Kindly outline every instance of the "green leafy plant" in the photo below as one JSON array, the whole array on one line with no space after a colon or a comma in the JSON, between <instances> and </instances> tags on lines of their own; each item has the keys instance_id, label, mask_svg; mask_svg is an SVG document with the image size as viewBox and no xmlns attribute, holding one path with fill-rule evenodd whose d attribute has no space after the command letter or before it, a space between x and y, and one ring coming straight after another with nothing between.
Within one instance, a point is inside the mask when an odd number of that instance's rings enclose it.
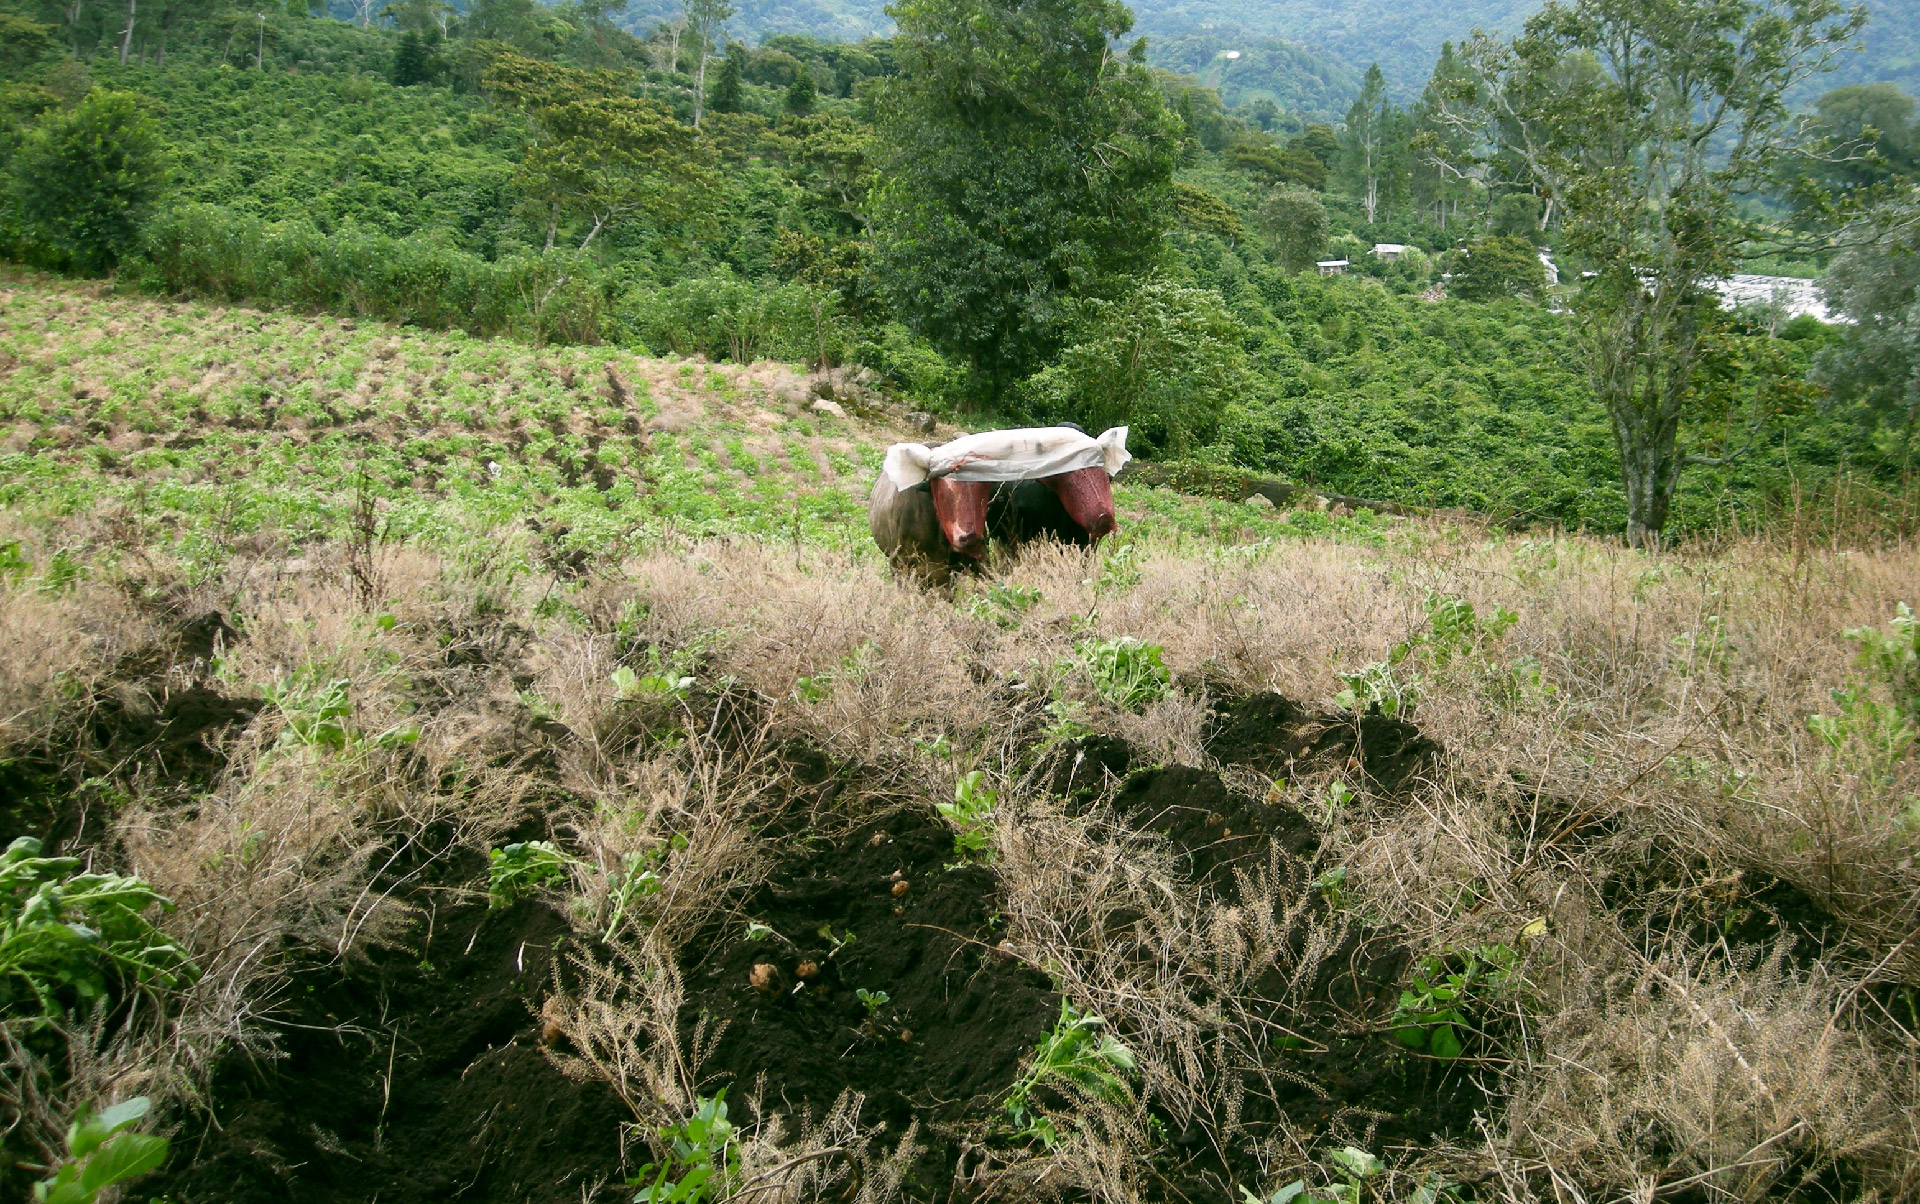
<instances>
[{"instance_id":1,"label":"green leafy plant","mask_svg":"<svg viewBox=\"0 0 1920 1204\"><path fill-rule=\"evenodd\" d=\"M1507 986L1517 956L1511 948L1499 944L1475 947L1452 959L1460 968L1454 969L1446 958L1422 957L1410 977L1409 986L1403 990L1392 1020L1394 1037L1402 1046L1448 1060L1459 1057L1464 1051L1463 1035L1476 1032L1471 1014Z\"/></svg>"},{"instance_id":2,"label":"green leafy plant","mask_svg":"<svg viewBox=\"0 0 1920 1204\"><path fill-rule=\"evenodd\" d=\"M621 867L609 874L610 915L602 939L610 941L618 931L633 903L660 892L664 883L657 869L666 849L656 848L628 854L622 859ZM667 847L675 850L685 848L688 840L676 832Z\"/></svg>"},{"instance_id":3,"label":"green leafy plant","mask_svg":"<svg viewBox=\"0 0 1920 1204\"><path fill-rule=\"evenodd\" d=\"M1142 577L1139 552L1135 544L1128 542L1113 546L1102 556L1100 572L1093 582L1096 593L1105 594L1125 593L1138 584Z\"/></svg>"},{"instance_id":4,"label":"green leafy plant","mask_svg":"<svg viewBox=\"0 0 1920 1204\"><path fill-rule=\"evenodd\" d=\"M1898 606L1889 631L1871 627L1850 628L1844 636L1861 647L1855 664L1891 694L1891 701L1881 701L1874 689L1875 681L1855 682L1830 693L1840 710L1834 715L1818 714L1808 717L1808 728L1825 743L1833 756L1849 759L1872 778L1884 778L1920 741L1920 625L1907 603Z\"/></svg>"},{"instance_id":5,"label":"green leafy plant","mask_svg":"<svg viewBox=\"0 0 1920 1204\"><path fill-rule=\"evenodd\" d=\"M618 702L646 699L684 698L694 683L694 678L688 675L676 676L654 673L642 675L631 668L622 666L609 675Z\"/></svg>"},{"instance_id":6,"label":"green leafy plant","mask_svg":"<svg viewBox=\"0 0 1920 1204\"><path fill-rule=\"evenodd\" d=\"M739 1175L739 1157L723 1089L712 1098L698 1097L693 1115L677 1124L661 1128L657 1133L670 1150L665 1161L645 1164L627 1184L641 1189L633 1198L634 1204L695 1204L727 1197Z\"/></svg>"},{"instance_id":7,"label":"green leafy plant","mask_svg":"<svg viewBox=\"0 0 1920 1204\"><path fill-rule=\"evenodd\" d=\"M1052 721L1042 735L1036 751L1044 751L1060 744L1094 734L1095 729L1087 721L1087 708L1084 703L1067 699L1054 699L1047 704L1045 711Z\"/></svg>"},{"instance_id":8,"label":"green leafy plant","mask_svg":"<svg viewBox=\"0 0 1920 1204\"><path fill-rule=\"evenodd\" d=\"M1387 717L1404 717L1412 712L1420 697L1422 683L1418 674L1401 667L1416 656L1432 669L1440 669L1463 657L1481 652L1488 641L1498 638L1518 621L1518 613L1497 605L1490 616L1481 619L1470 602L1458 597L1429 591L1424 602L1427 627L1392 646L1385 661L1370 663L1356 673L1339 675L1345 687L1335 698L1337 705L1363 713L1376 708Z\"/></svg>"},{"instance_id":9,"label":"green leafy plant","mask_svg":"<svg viewBox=\"0 0 1920 1204\"><path fill-rule=\"evenodd\" d=\"M1384 1171L1383 1163L1369 1152L1354 1146L1346 1146L1328 1155L1333 1171L1345 1181L1322 1190L1326 1195L1310 1192L1304 1179L1294 1180L1264 1198L1244 1186L1240 1188L1242 1197L1241 1204L1360 1204L1362 1183ZM1434 1204L1430 1197L1422 1204Z\"/></svg>"},{"instance_id":10,"label":"green leafy plant","mask_svg":"<svg viewBox=\"0 0 1920 1204\"><path fill-rule=\"evenodd\" d=\"M1098 1015L1078 1010L1070 1001L1062 1000L1060 1015L1051 1031L1038 1043L1029 1066L1013 1086L1002 1107L1018 1138L1037 1138L1050 1150L1061 1138L1051 1119L1034 1110L1034 1092L1045 1085L1065 1083L1088 1095L1116 1103L1125 1102L1131 1095L1126 1079L1137 1067L1133 1053L1106 1030L1106 1022Z\"/></svg>"},{"instance_id":11,"label":"green leafy plant","mask_svg":"<svg viewBox=\"0 0 1920 1204\"><path fill-rule=\"evenodd\" d=\"M356 745L387 749L398 748L418 740L418 729L401 724L368 738L348 722L354 712L349 693L351 682L347 679L326 679L317 665L305 665L263 688L263 698L280 716L284 725L276 747L281 750L301 748L337 753Z\"/></svg>"},{"instance_id":12,"label":"green leafy plant","mask_svg":"<svg viewBox=\"0 0 1920 1204\"><path fill-rule=\"evenodd\" d=\"M20 541L16 540L0 541L0 581L24 576L32 570L32 563L23 555Z\"/></svg>"},{"instance_id":13,"label":"green leafy plant","mask_svg":"<svg viewBox=\"0 0 1920 1204\"><path fill-rule=\"evenodd\" d=\"M35 1184L33 1199L39 1204L90 1204L106 1189L157 1169L165 1161L169 1143L165 1138L131 1131L131 1127L149 1114L150 1102L145 1096L132 1098L97 1112L83 1107L67 1132L67 1158L50 1177Z\"/></svg>"},{"instance_id":14,"label":"green leafy plant","mask_svg":"<svg viewBox=\"0 0 1920 1204\"><path fill-rule=\"evenodd\" d=\"M288 677L271 683L263 689L263 697L281 716L284 726L279 743L282 748L296 746L337 751L344 749L353 737L347 722L353 710L349 697L350 680L344 679L323 679L317 666L303 665Z\"/></svg>"},{"instance_id":15,"label":"green leafy plant","mask_svg":"<svg viewBox=\"0 0 1920 1204\"><path fill-rule=\"evenodd\" d=\"M572 861L548 841L529 841L510 844L490 851L488 890L489 908L503 908L565 877Z\"/></svg>"},{"instance_id":16,"label":"green leafy plant","mask_svg":"<svg viewBox=\"0 0 1920 1204\"><path fill-rule=\"evenodd\" d=\"M199 973L185 949L144 917L150 906L170 911L173 905L139 878L80 872L82 862L72 857L42 857L38 838L17 837L0 856L0 1014L29 1013L42 1020L58 1017L71 1003L89 1006L104 998L116 982L165 988L191 981Z\"/></svg>"},{"instance_id":17,"label":"green leafy plant","mask_svg":"<svg viewBox=\"0 0 1920 1204\"><path fill-rule=\"evenodd\" d=\"M1040 590L1028 586L995 582L982 594L975 597L966 608L966 613L975 618L985 620L1007 629L1019 627L1022 615L1044 598Z\"/></svg>"},{"instance_id":18,"label":"green leafy plant","mask_svg":"<svg viewBox=\"0 0 1920 1204\"><path fill-rule=\"evenodd\" d=\"M878 1013L890 1000L890 994L884 991L869 991L863 988L857 988L855 994L866 1010L868 1022L873 1022L877 1017Z\"/></svg>"},{"instance_id":19,"label":"green leafy plant","mask_svg":"<svg viewBox=\"0 0 1920 1204\"><path fill-rule=\"evenodd\" d=\"M1137 711L1164 696L1171 685L1171 675L1162 662L1163 648L1128 635L1105 641L1089 640L1077 644L1075 649L1095 690L1111 704L1125 710Z\"/></svg>"},{"instance_id":20,"label":"green leafy plant","mask_svg":"<svg viewBox=\"0 0 1920 1204\"><path fill-rule=\"evenodd\" d=\"M1889 631L1864 626L1847 630L1844 637L1860 646L1856 665L1882 680L1891 690L1896 706L1909 721L1920 723L1920 623L1909 604L1898 603Z\"/></svg>"},{"instance_id":21,"label":"green leafy plant","mask_svg":"<svg viewBox=\"0 0 1920 1204\"><path fill-rule=\"evenodd\" d=\"M1356 673L1338 675L1346 687L1335 696L1335 704L1349 710L1368 712L1376 708L1387 717L1398 717L1410 712L1419 696L1418 678L1409 676L1404 679L1394 671L1399 659L1390 658L1387 662L1372 662Z\"/></svg>"},{"instance_id":22,"label":"green leafy plant","mask_svg":"<svg viewBox=\"0 0 1920 1204\"><path fill-rule=\"evenodd\" d=\"M956 783L953 803L936 803L936 810L956 827L954 846L956 854L965 859L991 852L994 811L997 800L996 792L983 784L984 774L976 769L961 777Z\"/></svg>"}]
</instances>

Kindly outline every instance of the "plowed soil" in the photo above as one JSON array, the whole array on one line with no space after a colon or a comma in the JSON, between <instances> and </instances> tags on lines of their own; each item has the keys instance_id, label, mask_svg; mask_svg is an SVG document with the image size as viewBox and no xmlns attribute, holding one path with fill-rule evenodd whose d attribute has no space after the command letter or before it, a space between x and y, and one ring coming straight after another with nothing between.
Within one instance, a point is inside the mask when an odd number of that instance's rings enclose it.
<instances>
[{"instance_id":1,"label":"plowed soil","mask_svg":"<svg viewBox=\"0 0 1920 1204\"><path fill-rule=\"evenodd\" d=\"M689 993L685 1022L690 1030L702 1016L726 1026L702 1074L737 1098L764 1075L766 1099L819 1115L847 1088L867 1096L861 1118L898 1134L917 1118L923 1124L919 1139L928 1146L911 1199L944 1200L958 1152L946 1125L993 1114L1032 1048L1059 1013L1048 978L995 951L996 879L988 867L957 863L951 830L934 815L912 808L872 822L831 845L799 848L724 928L689 946L695 953L683 967ZM871 1013L856 991L888 995Z\"/></svg>"}]
</instances>

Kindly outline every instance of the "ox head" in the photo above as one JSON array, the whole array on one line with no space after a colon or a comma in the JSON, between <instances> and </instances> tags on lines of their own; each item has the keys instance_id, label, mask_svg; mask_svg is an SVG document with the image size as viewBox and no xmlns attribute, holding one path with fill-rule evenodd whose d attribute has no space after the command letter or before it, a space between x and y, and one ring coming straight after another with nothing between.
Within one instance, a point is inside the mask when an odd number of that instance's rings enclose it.
<instances>
[{"instance_id":1,"label":"ox head","mask_svg":"<svg viewBox=\"0 0 1920 1204\"><path fill-rule=\"evenodd\" d=\"M942 534L949 546L963 555L976 558L985 554L988 541L988 508L993 489L992 483L962 481L940 478L930 483L936 519Z\"/></svg>"},{"instance_id":2,"label":"ox head","mask_svg":"<svg viewBox=\"0 0 1920 1204\"><path fill-rule=\"evenodd\" d=\"M1043 478L1043 483L1055 493L1069 516L1096 542L1114 531L1116 523L1111 480L1105 468L1096 466Z\"/></svg>"}]
</instances>

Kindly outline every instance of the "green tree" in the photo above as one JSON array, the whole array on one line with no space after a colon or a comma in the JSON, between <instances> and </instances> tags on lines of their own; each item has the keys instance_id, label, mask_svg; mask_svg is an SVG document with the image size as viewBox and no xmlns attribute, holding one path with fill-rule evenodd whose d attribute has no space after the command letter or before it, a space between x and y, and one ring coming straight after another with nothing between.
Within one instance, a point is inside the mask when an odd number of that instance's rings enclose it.
<instances>
[{"instance_id":1,"label":"green tree","mask_svg":"<svg viewBox=\"0 0 1920 1204\"><path fill-rule=\"evenodd\" d=\"M395 86L402 87L435 82L445 73L446 63L439 51L441 40L437 29L424 35L409 29L401 34L397 42L389 78Z\"/></svg>"},{"instance_id":2,"label":"green tree","mask_svg":"<svg viewBox=\"0 0 1920 1204\"><path fill-rule=\"evenodd\" d=\"M1441 230L1457 217L1460 203L1473 195L1472 173L1477 164L1477 141L1470 131L1446 118L1449 100L1456 104L1472 104L1474 80L1471 70L1459 59L1451 43L1445 43L1428 84L1411 115L1412 133L1409 143L1409 176L1415 200Z\"/></svg>"},{"instance_id":3,"label":"green tree","mask_svg":"<svg viewBox=\"0 0 1920 1204\"><path fill-rule=\"evenodd\" d=\"M695 40L696 67L695 71L693 124L697 129L701 123L706 94L706 73L715 35L735 13L734 6L727 0L683 0L683 10L686 23Z\"/></svg>"},{"instance_id":4,"label":"green tree","mask_svg":"<svg viewBox=\"0 0 1920 1204\"><path fill-rule=\"evenodd\" d=\"M944 353L969 365L991 401L1046 361L1060 345L1065 302L1070 298L1124 295L1133 279L1158 260L1171 218L1171 182L1179 131L1146 64L1144 41L1117 55L1110 46L1131 27L1131 14L1118 0L901 0L894 11L900 32L893 45L902 71L880 98L883 183L874 198L877 267L902 318Z\"/></svg>"},{"instance_id":5,"label":"green tree","mask_svg":"<svg viewBox=\"0 0 1920 1204\"><path fill-rule=\"evenodd\" d=\"M1313 123L1306 126L1301 133L1289 140L1289 149L1305 151L1319 161L1325 171L1331 172L1339 156L1340 150L1338 135L1331 126L1321 123Z\"/></svg>"},{"instance_id":6,"label":"green tree","mask_svg":"<svg viewBox=\"0 0 1920 1204\"><path fill-rule=\"evenodd\" d=\"M1036 418L1073 417L1090 431L1127 423L1137 444L1179 455L1212 441L1228 404L1246 393L1248 386L1244 328L1232 317L1218 293L1153 279L1118 300L1089 299L1075 303L1070 342L1053 365L1032 377L1021 391Z\"/></svg>"},{"instance_id":7,"label":"green tree","mask_svg":"<svg viewBox=\"0 0 1920 1204\"><path fill-rule=\"evenodd\" d=\"M97 273L111 268L136 244L142 222L161 193L167 173L157 131L134 95L93 89L72 111L50 111L41 117L11 158L9 190L18 225L32 257L55 268Z\"/></svg>"},{"instance_id":8,"label":"green tree","mask_svg":"<svg viewBox=\"0 0 1920 1204\"><path fill-rule=\"evenodd\" d=\"M527 113L533 134L514 179L546 221L546 248L553 249L562 223L570 220L586 230L577 247L585 251L608 227L635 220L666 224L707 209L714 182L699 135L681 123L659 102L626 95L619 77L607 72L589 72L500 52L486 70L481 86L489 95Z\"/></svg>"},{"instance_id":9,"label":"green tree","mask_svg":"<svg viewBox=\"0 0 1920 1204\"><path fill-rule=\"evenodd\" d=\"M1271 243L1283 266L1288 272L1299 272L1313 265L1325 249L1329 233L1328 215L1321 197L1309 189L1293 187L1273 189L1255 216L1256 227Z\"/></svg>"},{"instance_id":10,"label":"green tree","mask_svg":"<svg viewBox=\"0 0 1920 1204\"><path fill-rule=\"evenodd\" d=\"M1491 235L1474 241L1462 253L1453 274L1451 293L1462 299L1483 301L1506 297L1538 297L1546 287L1545 268L1535 247L1526 239L1509 235Z\"/></svg>"},{"instance_id":11,"label":"green tree","mask_svg":"<svg viewBox=\"0 0 1920 1204\"><path fill-rule=\"evenodd\" d=\"M1830 305L1854 322L1844 331L1843 342L1818 354L1815 376L1840 402L1858 407L1860 424L1879 443L1878 452L1904 469L1910 467L1920 435L1920 204L1909 201L1888 203L1842 232L1842 248L1828 269L1823 286Z\"/></svg>"},{"instance_id":12,"label":"green tree","mask_svg":"<svg viewBox=\"0 0 1920 1204\"><path fill-rule=\"evenodd\" d=\"M1491 233L1532 240L1538 236L1541 228L1542 205L1538 196L1526 191L1512 191L1502 195L1494 203L1488 215L1488 227Z\"/></svg>"},{"instance_id":13,"label":"green tree","mask_svg":"<svg viewBox=\"0 0 1920 1204\"><path fill-rule=\"evenodd\" d=\"M1815 133L1825 136L1829 147L1817 162L1830 185L1851 189L1886 184L1920 175L1920 125L1915 124L1916 101L1891 83L1880 82L1835 88L1819 98Z\"/></svg>"},{"instance_id":14,"label":"green tree","mask_svg":"<svg viewBox=\"0 0 1920 1204\"><path fill-rule=\"evenodd\" d=\"M1717 306L1708 283L1729 273L1750 233L1736 199L1776 176L1794 134L1784 98L1799 82L1828 67L1865 20L1864 9L1844 10L1839 0L1551 0L1510 44L1478 36L1467 53L1477 70L1486 125L1507 160L1560 206L1562 238L1590 268L1575 309L1588 378L1610 417L1627 501L1629 542L1657 544L1687 456L1678 441L1706 316Z\"/></svg>"},{"instance_id":15,"label":"green tree","mask_svg":"<svg viewBox=\"0 0 1920 1204\"><path fill-rule=\"evenodd\" d=\"M707 106L710 111L718 113L739 113L743 106L743 67L747 54L747 48L738 43L732 43L727 48L725 59L716 80Z\"/></svg>"},{"instance_id":16,"label":"green tree","mask_svg":"<svg viewBox=\"0 0 1920 1204\"><path fill-rule=\"evenodd\" d=\"M795 75L785 97L785 106L788 112L796 116L807 116L813 112L818 97L811 66L802 62L801 68Z\"/></svg>"},{"instance_id":17,"label":"green tree","mask_svg":"<svg viewBox=\"0 0 1920 1204\"><path fill-rule=\"evenodd\" d=\"M1377 63L1369 68L1359 95L1348 110L1339 143L1338 176L1345 188L1360 201L1370 225L1377 220L1382 198L1382 181L1387 169L1388 141L1394 110L1387 98L1384 77Z\"/></svg>"}]
</instances>

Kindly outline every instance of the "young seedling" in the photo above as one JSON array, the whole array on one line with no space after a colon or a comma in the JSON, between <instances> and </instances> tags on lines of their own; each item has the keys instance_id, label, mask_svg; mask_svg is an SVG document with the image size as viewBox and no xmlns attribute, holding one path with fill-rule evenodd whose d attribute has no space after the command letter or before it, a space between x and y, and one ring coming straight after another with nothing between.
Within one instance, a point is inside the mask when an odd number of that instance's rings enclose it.
<instances>
[{"instance_id":1,"label":"young seedling","mask_svg":"<svg viewBox=\"0 0 1920 1204\"><path fill-rule=\"evenodd\" d=\"M1060 1134L1050 1118L1033 1110L1033 1092L1056 1081L1072 1084L1079 1092L1115 1103L1123 1102L1132 1096L1124 1076L1131 1074L1137 1065L1133 1053L1107 1031L1103 1017L1077 1009L1065 999L1054 1028L1039 1042L1027 1071L1017 1080L1002 1106L1018 1138L1037 1138L1049 1150L1059 1143Z\"/></svg>"},{"instance_id":2,"label":"young seedling","mask_svg":"<svg viewBox=\"0 0 1920 1204\"><path fill-rule=\"evenodd\" d=\"M876 1021L878 1013L890 1000L890 995L884 991L869 991L863 988L857 988L855 994L866 1010L868 1023L871 1024Z\"/></svg>"},{"instance_id":3,"label":"young seedling","mask_svg":"<svg viewBox=\"0 0 1920 1204\"><path fill-rule=\"evenodd\" d=\"M490 851L488 893L490 909L504 908L565 876L571 861L549 841L531 841L511 844Z\"/></svg>"},{"instance_id":4,"label":"young seedling","mask_svg":"<svg viewBox=\"0 0 1920 1204\"><path fill-rule=\"evenodd\" d=\"M965 862L980 854L990 854L992 843L992 826L997 795L991 788L983 785L984 775L978 770L967 773L956 782L954 802L936 804L936 810L957 828L954 840L955 853Z\"/></svg>"},{"instance_id":5,"label":"young seedling","mask_svg":"<svg viewBox=\"0 0 1920 1204\"><path fill-rule=\"evenodd\" d=\"M714 1098L699 1098L693 1115L677 1124L660 1128L657 1135L668 1144L668 1157L664 1162L646 1164L627 1184L641 1189L633 1198L635 1204L697 1204L724 1199L736 1188L739 1174L739 1155L722 1089Z\"/></svg>"}]
</instances>

